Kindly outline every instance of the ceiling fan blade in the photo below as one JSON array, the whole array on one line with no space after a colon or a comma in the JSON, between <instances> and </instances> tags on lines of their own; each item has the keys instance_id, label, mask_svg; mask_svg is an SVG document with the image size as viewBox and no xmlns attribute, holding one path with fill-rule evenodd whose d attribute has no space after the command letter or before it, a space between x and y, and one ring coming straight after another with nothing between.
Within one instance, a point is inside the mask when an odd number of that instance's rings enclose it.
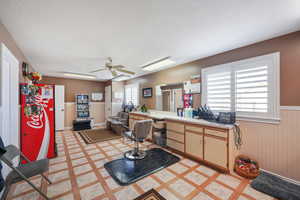
<instances>
[{"instance_id":1,"label":"ceiling fan blade","mask_svg":"<svg viewBox=\"0 0 300 200\"><path fill-rule=\"evenodd\" d=\"M133 75L136 73L134 72L122 69L116 69L117 71L122 72Z\"/></svg>"},{"instance_id":2,"label":"ceiling fan blade","mask_svg":"<svg viewBox=\"0 0 300 200\"><path fill-rule=\"evenodd\" d=\"M104 69L100 69L88 72L91 73L102 71L107 70L105 67Z\"/></svg>"},{"instance_id":3,"label":"ceiling fan blade","mask_svg":"<svg viewBox=\"0 0 300 200\"><path fill-rule=\"evenodd\" d=\"M123 68L125 68L125 66L121 65L115 65L111 67L114 69Z\"/></svg>"},{"instance_id":4,"label":"ceiling fan blade","mask_svg":"<svg viewBox=\"0 0 300 200\"><path fill-rule=\"evenodd\" d=\"M116 71L111 70L112 76L115 77L118 75Z\"/></svg>"}]
</instances>

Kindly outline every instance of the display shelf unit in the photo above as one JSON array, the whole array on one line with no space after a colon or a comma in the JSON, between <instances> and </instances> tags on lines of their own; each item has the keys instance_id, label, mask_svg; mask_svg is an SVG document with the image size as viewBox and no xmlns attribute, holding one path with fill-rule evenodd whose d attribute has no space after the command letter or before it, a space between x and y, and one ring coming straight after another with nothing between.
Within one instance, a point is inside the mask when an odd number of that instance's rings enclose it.
<instances>
[{"instance_id":1,"label":"display shelf unit","mask_svg":"<svg viewBox=\"0 0 300 200\"><path fill-rule=\"evenodd\" d=\"M86 120L90 118L90 108L89 95L85 94L77 94L76 97L76 119L79 119Z\"/></svg>"}]
</instances>

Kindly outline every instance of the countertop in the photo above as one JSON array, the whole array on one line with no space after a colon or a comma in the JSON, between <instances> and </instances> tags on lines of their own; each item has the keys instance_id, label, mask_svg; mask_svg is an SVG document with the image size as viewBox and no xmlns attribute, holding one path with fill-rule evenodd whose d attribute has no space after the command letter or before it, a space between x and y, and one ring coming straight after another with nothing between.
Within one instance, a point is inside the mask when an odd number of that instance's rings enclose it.
<instances>
[{"instance_id":1,"label":"countertop","mask_svg":"<svg viewBox=\"0 0 300 200\"><path fill-rule=\"evenodd\" d=\"M172 113L160 111L150 111L150 112L143 113L145 112L132 112L129 114L136 114L145 116L151 118L162 120L172 120L184 122L188 123L201 125L208 126L225 129L232 129L233 127L233 125L222 124L213 122L211 122L201 119L197 119L181 117L177 116L176 113Z\"/></svg>"}]
</instances>

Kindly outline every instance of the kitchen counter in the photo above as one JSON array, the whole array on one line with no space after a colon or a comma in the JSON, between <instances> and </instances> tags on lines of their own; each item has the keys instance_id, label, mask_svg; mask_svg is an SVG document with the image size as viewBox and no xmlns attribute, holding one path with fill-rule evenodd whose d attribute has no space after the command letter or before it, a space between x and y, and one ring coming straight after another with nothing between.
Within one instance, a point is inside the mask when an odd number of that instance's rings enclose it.
<instances>
[{"instance_id":1,"label":"kitchen counter","mask_svg":"<svg viewBox=\"0 0 300 200\"><path fill-rule=\"evenodd\" d=\"M130 114L142 115L143 116L155 119L162 120L172 120L177 121L194 124L199 125L207 126L224 129L232 129L233 127L233 125L229 125L212 122L201 119L197 119L181 117L177 116L176 113L165 112L161 111L151 111L146 113L142 112L131 112Z\"/></svg>"}]
</instances>

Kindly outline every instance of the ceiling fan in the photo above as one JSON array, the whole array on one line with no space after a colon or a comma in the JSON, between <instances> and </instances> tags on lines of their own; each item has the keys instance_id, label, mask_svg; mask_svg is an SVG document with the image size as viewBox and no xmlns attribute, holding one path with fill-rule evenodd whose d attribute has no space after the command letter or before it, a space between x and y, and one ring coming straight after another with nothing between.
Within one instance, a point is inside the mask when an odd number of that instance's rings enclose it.
<instances>
[{"instance_id":1,"label":"ceiling fan","mask_svg":"<svg viewBox=\"0 0 300 200\"><path fill-rule=\"evenodd\" d=\"M113 77L117 77L118 75L117 71L118 72L121 72L127 74L133 75L136 73L125 69L123 68L126 68L122 65L113 65L112 62L112 58L110 57L108 57L104 67L101 68L96 70L90 71L90 73L93 73L101 71L109 70L111 73Z\"/></svg>"}]
</instances>

